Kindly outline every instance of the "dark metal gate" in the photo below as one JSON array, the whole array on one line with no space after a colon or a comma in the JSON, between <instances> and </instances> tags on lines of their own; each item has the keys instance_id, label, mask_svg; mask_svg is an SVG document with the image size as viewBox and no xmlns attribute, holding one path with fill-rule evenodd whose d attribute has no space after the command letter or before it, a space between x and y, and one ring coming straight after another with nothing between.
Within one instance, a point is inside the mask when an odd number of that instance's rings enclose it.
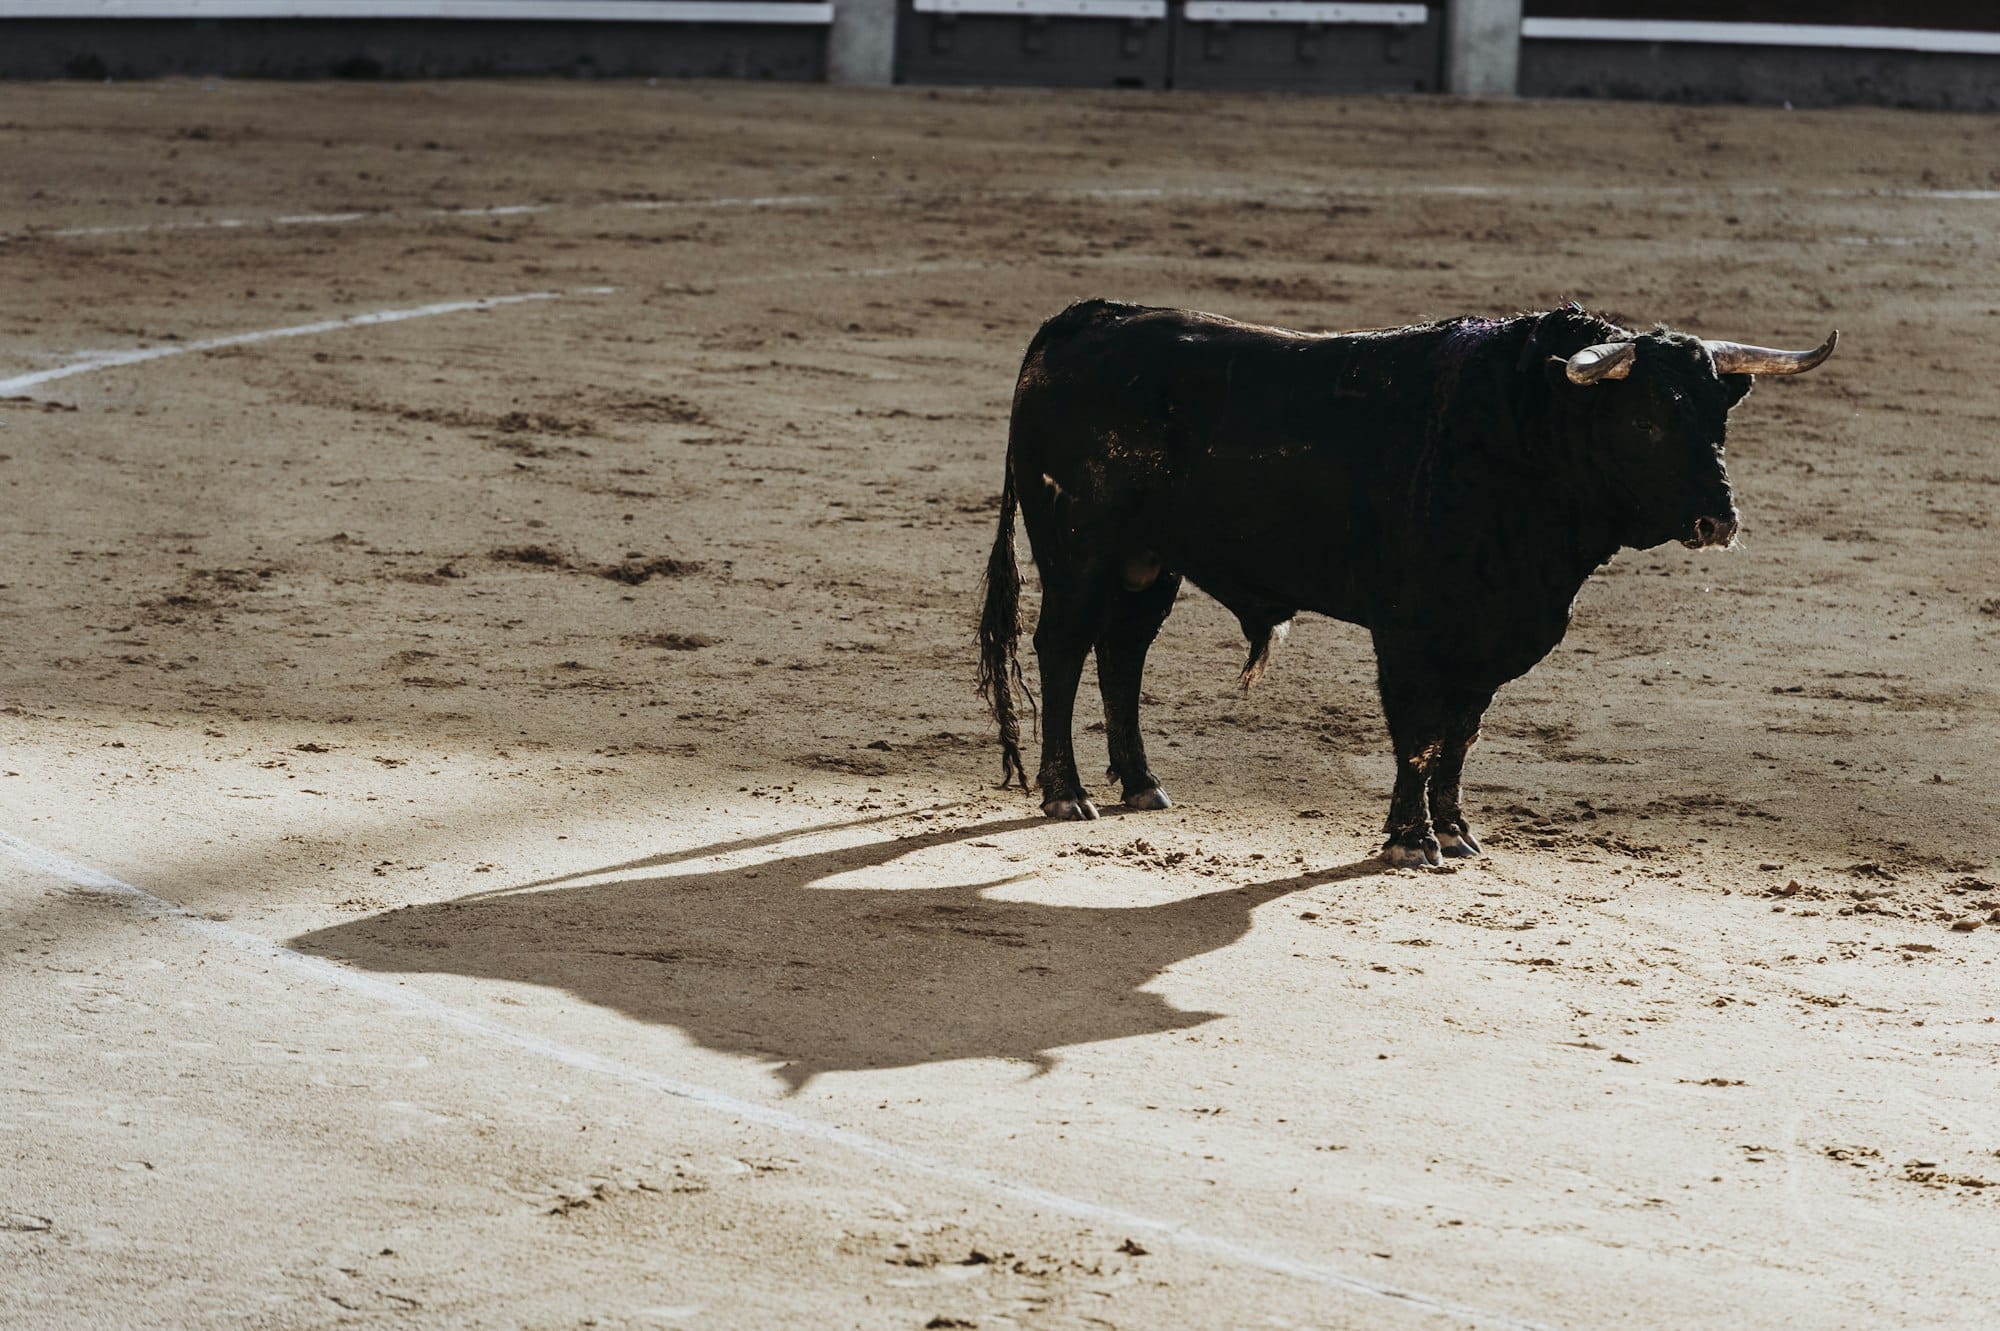
<instances>
[{"instance_id":1,"label":"dark metal gate","mask_svg":"<svg viewBox=\"0 0 2000 1331\"><path fill-rule=\"evenodd\" d=\"M1405 3L1319 3L1296 0L1187 0L1176 7L1171 80L1175 87L1242 90L1267 89L1324 92L1420 92L1437 90L1441 79L1443 6Z\"/></svg>"},{"instance_id":2,"label":"dark metal gate","mask_svg":"<svg viewBox=\"0 0 2000 1331\"><path fill-rule=\"evenodd\" d=\"M1167 0L900 0L897 73L899 81L911 83L1161 88L1168 84L1170 30Z\"/></svg>"},{"instance_id":3,"label":"dark metal gate","mask_svg":"<svg viewBox=\"0 0 2000 1331\"><path fill-rule=\"evenodd\" d=\"M1331 92L1412 92L1436 90L1441 81L1444 5L1416 3L1332 3L1315 0L899 0L897 78L906 83L1225 89L1269 89Z\"/></svg>"}]
</instances>

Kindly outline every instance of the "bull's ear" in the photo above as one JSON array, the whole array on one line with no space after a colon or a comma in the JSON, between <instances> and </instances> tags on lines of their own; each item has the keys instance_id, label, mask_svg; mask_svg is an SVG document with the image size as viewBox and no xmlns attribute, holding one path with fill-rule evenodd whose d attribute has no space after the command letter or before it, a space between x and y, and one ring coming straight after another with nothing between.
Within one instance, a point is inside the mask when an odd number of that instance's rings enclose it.
<instances>
[{"instance_id":1,"label":"bull's ear","mask_svg":"<svg viewBox=\"0 0 2000 1331\"><path fill-rule=\"evenodd\" d=\"M1754 385L1754 377L1747 374L1726 374L1720 376L1725 392L1725 401L1726 409L1732 409L1749 394Z\"/></svg>"}]
</instances>

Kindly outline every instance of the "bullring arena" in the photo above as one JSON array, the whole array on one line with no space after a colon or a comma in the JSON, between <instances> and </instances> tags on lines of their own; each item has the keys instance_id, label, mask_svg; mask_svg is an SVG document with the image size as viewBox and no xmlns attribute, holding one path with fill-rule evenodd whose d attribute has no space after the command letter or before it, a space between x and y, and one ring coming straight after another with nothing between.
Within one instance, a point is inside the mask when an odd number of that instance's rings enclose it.
<instances>
[{"instance_id":1,"label":"bullring arena","mask_svg":"<svg viewBox=\"0 0 2000 1331\"><path fill-rule=\"evenodd\" d=\"M189 81L1 87L0 632L0 1325L71 1327L1990 1327L2000 1206L2000 869L1994 865L1996 699L2000 123L1947 113L665 83L302 85ZM1494 703L1466 787L1488 856L1419 872L1375 859L1391 772L1365 632L1307 617L1247 698L1234 619L1190 590L1151 656L1146 718L1174 809L1056 825L999 778L993 727L972 689L980 572L992 540L1014 369L1041 319L1093 294L1326 329L1583 304L1635 323L1840 353L1814 375L1763 383L1734 416L1729 455L1745 531L1735 550L1624 552L1584 588L1567 642ZM1079 752L1103 756L1087 684Z\"/></svg>"}]
</instances>

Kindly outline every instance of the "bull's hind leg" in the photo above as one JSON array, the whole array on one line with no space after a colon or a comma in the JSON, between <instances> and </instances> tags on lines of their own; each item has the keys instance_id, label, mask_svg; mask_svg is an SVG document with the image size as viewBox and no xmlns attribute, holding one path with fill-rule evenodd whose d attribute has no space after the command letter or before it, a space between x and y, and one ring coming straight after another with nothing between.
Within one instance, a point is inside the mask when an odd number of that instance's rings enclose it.
<instances>
[{"instance_id":1,"label":"bull's hind leg","mask_svg":"<svg viewBox=\"0 0 2000 1331\"><path fill-rule=\"evenodd\" d=\"M1444 709L1444 728L1442 748L1429 776L1428 791L1433 829L1445 857L1470 857L1484 853L1463 814L1460 802L1461 779L1465 759L1478 737L1483 713L1492 700L1492 691L1469 691L1448 696Z\"/></svg>"},{"instance_id":2,"label":"bull's hind leg","mask_svg":"<svg viewBox=\"0 0 2000 1331\"><path fill-rule=\"evenodd\" d=\"M1163 809L1171 805L1148 763L1139 726L1139 706L1145 655L1172 608L1182 579L1176 574L1158 574L1156 564L1154 580L1135 590L1128 576L1127 587L1112 594L1103 630L1096 641L1097 674L1105 713L1110 765L1107 775L1121 783L1124 804L1135 809Z\"/></svg>"},{"instance_id":3,"label":"bull's hind leg","mask_svg":"<svg viewBox=\"0 0 2000 1331\"><path fill-rule=\"evenodd\" d=\"M1055 819L1096 819L1099 813L1086 794L1074 759L1072 730L1074 703L1084 663L1101 628L1105 591L1092 579L1055 577L1043 567L1044 600L1034 637L1042 696L1041 714L1042 754L1038 776L1044 814Z\"/></svg>"}]
</instances>

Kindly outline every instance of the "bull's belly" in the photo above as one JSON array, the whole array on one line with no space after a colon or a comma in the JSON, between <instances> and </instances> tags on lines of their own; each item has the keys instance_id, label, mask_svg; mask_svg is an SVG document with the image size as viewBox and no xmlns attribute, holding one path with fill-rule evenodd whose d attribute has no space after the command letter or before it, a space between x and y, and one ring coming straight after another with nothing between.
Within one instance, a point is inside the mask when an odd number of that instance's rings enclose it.
<instances>
[{"instance_id":1,"label":"bull's belly","mask_svg":"<svg viewBox=\"0 0 2000 1331\"><path fill-rule=\"evenodd\" d=\"M1162 560L1165 567L1180 574L1237 616L1247 626L1269 626L1284 622L1303 610L1369 628L1373 617L1349 570L1338 567L1303 568L1294 561L1288 565L1255 547L1240 551L1193 549L1170 553Z\"/></svg>"},{"instance_id":2,"label":"bull's belly","mask_svg":"<svg viewBox=\"0 0 2000 1331\"><path fill-rule=\"evenodd\" d=\"M1481 604L1468 604L1457 588L1419 576L1371 577L1351 566L1284 564L1253 550L1233 552L1212 547L1183 551L1179 561L1163 560L1163 568L1178 573L1233 612L1250 638L1305 611L1361 626L1402 653L1432 662L1439 675L1470 687L1493 689L1527 674L1563 639L1569 620L1567 598L1529 595L1523 587Z\"/></svg>"}]
</instances>

